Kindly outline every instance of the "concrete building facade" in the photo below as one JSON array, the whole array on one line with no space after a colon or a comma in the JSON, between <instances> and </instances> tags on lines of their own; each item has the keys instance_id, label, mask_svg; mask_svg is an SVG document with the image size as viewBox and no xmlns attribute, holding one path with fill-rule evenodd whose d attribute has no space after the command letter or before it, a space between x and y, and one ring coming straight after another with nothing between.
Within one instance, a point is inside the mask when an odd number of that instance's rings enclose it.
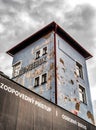
<instances>
[{"instance_id":1,"label":"concrete building facade","mask_svg":"<svg viewBox=\"0 0 96 130\"><path fill-rule=\"evenodd\" d=\"M11 49L7 52L9 55L13 56L13 64L12 62L13 70L13 77L12 79L17 82L40 95L54 103L71 112L89 122L93 124L94 124L94 120L92 107L90 91L90 87L89 87L87 71L86 64L86 60L92 57L90 53L86 51L83 47L81 47L77 41L76 41L70 36L58 25L54 22L53 22L48 25L39 31L20 43L16 46Z\"/></svg>"}]
</instances>

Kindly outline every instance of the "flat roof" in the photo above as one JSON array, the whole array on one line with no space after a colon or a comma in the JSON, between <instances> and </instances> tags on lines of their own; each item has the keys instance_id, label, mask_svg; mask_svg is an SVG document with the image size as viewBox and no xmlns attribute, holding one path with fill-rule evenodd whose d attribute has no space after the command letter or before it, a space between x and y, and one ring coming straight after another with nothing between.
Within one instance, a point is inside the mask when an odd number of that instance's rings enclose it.
<instances>
[{"instance_id":1,"label":"flat roof","mask_svg":"<svg viewBox=\"0 0 96 130\"><path fill-rule=\"evenodd\" d=\"M26 39L15 46L6 52L7 53L13 57L16 53L25 48L34 42L40 39L40 38L53 31L56 33L63 39L71 46L81 54L86 60L92 57L92 55L87 51L75 40L66 32L56 23L54 21L52 22L43 28L32 35Z\"/></svg>"}]
</instances>

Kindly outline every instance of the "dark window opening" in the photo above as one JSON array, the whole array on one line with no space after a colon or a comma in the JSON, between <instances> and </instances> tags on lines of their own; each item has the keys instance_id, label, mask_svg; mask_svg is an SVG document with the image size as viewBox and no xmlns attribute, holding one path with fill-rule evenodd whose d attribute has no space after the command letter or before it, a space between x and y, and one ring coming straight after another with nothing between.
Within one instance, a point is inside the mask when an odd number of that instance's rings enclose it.
<instances>
[{"instance_id":1,"label":"dark window opening","mask_svg":"<svg viewBox=\"0 0 96 130\"><path fill-rule=\"evenodd\" d=\"M36 52L36 59L40 58L40 50Z\"/></svg>"},{"instance_id":2,"label":"dark window opening","mask_svg":"<svg viewBox=\"0 0 96 130\"><path fill-rule=\"evenodd\" d=\"M43 50L43 55L47 54L47 47L44 47Z\"/></svg>"},{"instance_id":3,"label":"dark window opening","mask_svg":"<svg viewBox=\"0 0 96 130\"><path fill-rule=\"evenodd\" d=\"M19 73L21 66L21 62L19 62L14 65L13 66L13 77L15 77L19 75Z\"/></svg>"},{"instance_id":4,"label":"dark window opening","mask_svg":"<svg viewBox=\"0 0 96 130\"><path fill-rule=\"evenodd\" d=\"M39 85L39 77L36 77L35 80L34 87L40 86Z\"/></svg>"},{"instance_id":5,"label":"dark window opening","mask_svg":"<svg viewBox=\"0 0 96 130\"><path fill-rule=\"evenodd\" d=\"M42 75L42 83L40 84L43 84L47 82L47 74L46 73Z\"/></svg>"}]
</instances>

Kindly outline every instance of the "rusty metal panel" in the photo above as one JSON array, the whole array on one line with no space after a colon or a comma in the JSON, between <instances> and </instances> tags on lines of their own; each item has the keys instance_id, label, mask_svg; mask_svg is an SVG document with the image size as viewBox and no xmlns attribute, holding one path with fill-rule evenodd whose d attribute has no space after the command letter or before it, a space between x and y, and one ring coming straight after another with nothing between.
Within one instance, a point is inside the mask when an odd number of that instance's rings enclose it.
<instances>
[{"instance_id":1,"label":"rusty metal panel","mask_svg":"<svg viewBox=\"0 0 96 130\"><path fill-rule=\"evenodd\" d=\"M74 130L95 130L96 128L96 127L89 123L85 121L71 113L54 104L38 95L27 89L14 82L11 80L4 77L0 75L0 130L65 130L69 129Z\"/></svg>"}]
</instances>

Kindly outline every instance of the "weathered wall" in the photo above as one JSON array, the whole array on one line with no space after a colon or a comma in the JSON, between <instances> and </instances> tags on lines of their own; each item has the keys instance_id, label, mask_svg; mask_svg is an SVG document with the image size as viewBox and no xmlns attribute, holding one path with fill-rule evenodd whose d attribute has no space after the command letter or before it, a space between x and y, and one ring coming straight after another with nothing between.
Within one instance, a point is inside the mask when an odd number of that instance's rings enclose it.
<instances>
[{"instance_id":1,"label":"weathered wall","mask_svg":"<svg viewBox=\"0 0 96 130\"><path fill-rule=\"evenodd\" d=\"M56 39L57 45L57 79L57 86L58 86L57 90L58 100L58 105L59 105L64 108L77 115L90 122L94 124L94 120L93 116L90 92L88 80L87 76L86 63L84 57L83 57L73 48L65 41L62 39L57 35ZM86 94L86 98L87 102L86 104L81 102L80 103L79 96L79 85L81 85L85 88ZM83 79L82 79L76 75L76 61L80 63L82 65L83 73Z\"/></svg>"},{"instance_id":2,"label":"weathered wall","mask_svg":"<svg viewBox=\"0 0 96 130\"><path fill-rule=\"evenodd\" d=\"M62 107L81 117L90 122L94 124L94 120L92 108L90 92L87 73L86 64L84 57L81 55L67 43L57 35L56 36L56 54L57 58L56 59L57 65L56 69L57 73L56 78L57 76L57 104ZM36 62L35 57L35 52L40 49L46 46L48 47L48 53L46 54L47 60L41 65L40 65L34 69L31 70L26 72L23 74L14 78L14 80L22 85L35 92L49 100L55 103L55 67L54 62L55 64L54 49L54 34L53 32L33 43L29 46L22 50L16 54L15 55L13 60L13 64L20 60L22 61L22 67L26 67L32 63ZM34 87L34 78L38 76L39 75L41 75L47 72L47 83L39 86L38 87ZM81 85L85 88L86 94L87 103L86 104L79 101L79 85ZM82 65L83 71L83 79L77 77L76 72L76 61L80 63ZM43 57L42 55L41 59Z\"/></svg>"},{"instance_id":3,"label":"weathered wall","mask_svg":"<svg viewBox=\"0 0 96 130\"><path fill-rule=\"evenodd\" d=\"M55 86L54 75L54 37L53 33L51 33L43 37L37 41L33 43L29 46L22 50L16 54L15 55L13 60L13 64L14 64L20 60L22 61L22 67L25 67L32 63L34 63L36 61L35 56L36 51L38 51L38 50L43 48L43 47L47 46L48 50L48 53L46 54L47 60L45 61L48 61L40 65L34 69L31 69L33 70L27 72L20 76L18 76L15 78L13 79L17 82L33 91L34 91L39 94L53 102L55 102L55 89L54 84ZM34 87L34 78L44 73L46 73L47 71L47 83L39 86L38 87ZM40 57L42 58L45 56Z\"/></svg>"}]
</instances>

